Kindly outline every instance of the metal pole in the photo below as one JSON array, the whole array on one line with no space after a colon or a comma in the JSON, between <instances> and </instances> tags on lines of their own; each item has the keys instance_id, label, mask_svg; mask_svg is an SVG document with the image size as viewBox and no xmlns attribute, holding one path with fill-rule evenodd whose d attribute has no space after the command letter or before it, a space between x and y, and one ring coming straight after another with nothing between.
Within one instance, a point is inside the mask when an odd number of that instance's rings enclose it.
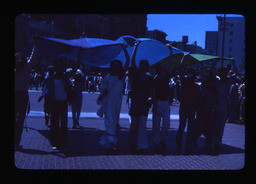
<instances>
[{"instance_id":1,"label":"metal pole","mask_svg":"<svg viewBox=\"0 0 256 184\"><path fill-rule=\"evenodd\" d=\"M223 61L224 53L225 39L225 28L226 20L226 16L224 13L224 19L223 30L223 34L222 47L222 57L221 68L223 68Z\"/></svg>"}]
</instances>

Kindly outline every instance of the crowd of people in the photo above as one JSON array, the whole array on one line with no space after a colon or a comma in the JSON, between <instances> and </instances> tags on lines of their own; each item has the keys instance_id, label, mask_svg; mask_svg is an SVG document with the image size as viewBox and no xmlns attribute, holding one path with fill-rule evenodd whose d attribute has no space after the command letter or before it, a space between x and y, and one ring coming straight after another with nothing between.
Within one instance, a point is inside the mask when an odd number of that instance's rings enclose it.
<instances>
[{"instance_id":1,"label":"crowd of people","mask_svg":"<svg viewBox=\"0 0 256 184\"><path fill-rule=\"evenodd\" d=\"M245 83L244 78L239 77L234 61L232 62L233 70L231 70L231 64L224 68L219 69L217 74L214 72L216 61L214 61L209 71L204 71L204 64L201 62L201 86L196 79L196 72L192 69L187 69L186 65L187 53L184 54L181 60L178 71L178 75L174 74L173 66L172 45L166 44L170 51L170 58L168 68L159 62L156 66L154 74L149 74L149 64L147 60L141 60L138 67L135 63L137 49L141 43L138 40L135 44L131 59L127 51L125 43L121 45L125 54L126 61L124 67L121 61L115 60L110 63L109 73L102 77L85 76L81 62L81 49L79 50L75 64L73 68L66 69L63 60L59 58L55 60L54 64L47 67L47 71L44 81L40 79L42 88L42 95L38 98L39 103L44 97L45 124L50 124L50 141L53 152L60 151L64 153L68 152L67 142L68 138L67 119L68 121L68 104L72 106L73 129L78 127L83 100L82 91L86 90L90 92L96 91L100 92L96 103L101 106L97 112L100 117L104 119L105 131L99 142L101 146L111 152L116 152L118 148L118 134L120 130L119 120L122 101L124 94L128 94L127 99L129 106L129 114L131 118L129 137L127 141L130 146L130 151L142 154L147 154L148 150L148 139L146 130L148 113L151 108L153 113L152 133L152 137L155 153L166 153L166 141L173 141L167 139L168 130L170 126L170 106L175 100L180 102L179 117L179 125L176 137L176 145L177 153L181 153L183 133L187 125L187 134L185 144L185 152L188 154L194 153L197 148L197 139L203 134L206 139L205 149L209 152L222 150L222 139L226 121L233 122L240 120L245 123ZM26 115L29 99L28 90L31 85L31 68L34 66L37 47L35 43L30 58L26 59L22 53L15 53L15 150L21 149L20 143L24 121Z\"/></svg>"}]
</instances>

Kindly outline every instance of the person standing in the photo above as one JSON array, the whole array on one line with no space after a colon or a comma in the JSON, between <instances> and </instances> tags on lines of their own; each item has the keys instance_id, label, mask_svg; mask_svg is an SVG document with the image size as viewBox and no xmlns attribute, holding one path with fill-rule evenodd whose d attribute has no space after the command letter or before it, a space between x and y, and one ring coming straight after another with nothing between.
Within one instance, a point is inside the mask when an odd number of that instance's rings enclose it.
<instances>
[{"instance_id":1,"label":"person standing","mask_svg":"<svg viewBox=\"0 0 256 184\"><path fill-rule=\"evenodd\" d=\"M62 151L65 155L68 151L67 145L68 135L67 127L68 113L68 107L67 105L70 98L70 93L72 89L70 84L68 75L64 72L65 68L64 63L62 58L55 59L54 66L55 74L47 79L46 84L46 88L43 95L48 95L49 99L49 106L51 115L50 119L51 123L50 128L50 141L52 148L52 152L57 152ZM72 76L79 66L80 62L81 49L79 47L77 62L75 68L71 71L70 75ZM60 121L60 126L59 124Z\"/></svg>"},{"instance_id":2,"label":"person standing","mask_svg":"<svg viewBox=\"0 0 256 184\"><path fill-rule=\"evenodd\" d=\"M181 60L179 72L180 73L181 85L181 96L179 114L179 127L177 132L176 139L177 152L180 153L181 149L181 143L183 135L184 130L186 126L186 121L188 120L186 143L185 152L189 155L192 151L193 139L193 135L192 135L195 122L196 103L197 103L200 91L200 87L199 85L195 83L195 73L192 69L187 77L186 78L183 70L184 66L184 59L188 54L186 53Z\"/></svg>"},{"instance_id":3,"label":"person standing","mask_svg":"<svg viewBox=\"0 0 256 184\"><path fill-rule=\"evenodd\" d=\"M129 66L130 58L126 49L126 44L121 44L122 47L125 54L126 58L125 66L123 67L121 61L117 60L112 61L110 65L110 72L102 79L101 84L101 89L99 97L98 95L97 103L101 106L98 112L98 114L104 115L104 119L105 131L99 142L100 145L104 147L111 152L117 152L117 145L118 137L117 137L119 126L119 119L122 101L124 85L125 85L125 74Z\"/></svg>"},{"instance_id":4,"label":"person standing","mask_svg":"<svg viewBox=\"0 0 256 184\"><path fill-rule=\"evenodd\" d=\"M222 145L222 136L223 138L225 124L229 116L230 110L230 105L228 97L229 95L231 83L230 77L229 79L228 76L229 68L220 68L218 72L218 79L216 76L216 130L213 139L214 148L217 152L222 150L221 143ZM235 61L233 59L232 63L234 68L234 72L238 74L237 69L235 65ZM215 64L216 66L216 61Z\"/></svg>"},{"instance_id":5,"label":"person standing","mask_svg":"<svg viewBox=\"0 0 256 184\"><path fill-rule=\"evenodd\" d=\"M30 58L27 61L23 53L16 53L15 56L15 67L14 71L15 75L15 89L14 87L15 94L14 99L15 97L15 113L14 118L15 122L14 127L14 137L15 135L14 142L14 150L16 151L21 149L22 147L20 144L21 139L22 135L23 126L26 115L26 112L29 101L29 97L28 92L30 81L30 70L34 64L35 62L35 57L37 48L34 44Z\"/></svg>"},{"instance_id":6,"label":"person standing","mask_svg":"<svg viewBox=\"0 0 256 184\"><path fill-rule=\"evenodd\" d=\"M213 134L215 130L216 105L215 100L216 102L215 81L215 77L213 74L213 67L211 67L211 69L207 77L205 77L204 68L203 63L201 63L201 72L202 82L199 100L199 102L196 114L196 120L193 134L194 138L194 145L196 148L197 142L197 140L201 135L203 133L206 139L205 150L209 153L211 153L212 149L212 142Z\"/></svg>"},{"instance_id":7,"label":"person standing","mask_svg":"<svg viewBox=\"0 0 256 184\"><path fill-rule=\"evenodd\" d=\"M46 82L48 78L54 74L54 69L53 65L51 65L47 67L47 71L44 82L43 81L42 88L42 95L38 98L38 102L40 102L44 97L44 105L45 121L45 125L48 126L50 117L49 103L49 99L48 95L44 95L44 92L46 88Z\"/></svg>"},{"instance_id":8,"label":"person standing","mask_svg":"<svg viewBox=\"0 0 256 184\"><path fill-rule=\"evenodd\" d=\"M73 78L74 80L74 87L73 85L74 93L75 93L73 101L71 103L72 109L73 127L71 128L76 129L77 127L75 126L79 126L79 121L82 105L83 97L82 99L83 84L84 86L83 79L84 75L80 69L78 69L75 74Z\"/></svg>"},{"instance_id":9,"label":"person standing","mask_svg":"<svg viewBox=\"0 0 256 184\"><path fill-rule=\"evenodd\" d=\"M165 143L168 130L168 129L170 125L170 94L171 90L169 86L170 77L171 77L173 59L172 56L172 48L169 44L167 45L170 51L170 56L169 67L167 70L162 64L158 64L156 68L157 74L154 78L153 81L153 119L152 134L152 138L155 145L155 152L157 153L161 153L159 152L165 153L166 149L166 143ZM162 128L160 133L160 124L162 118Z\"/></svg>"},{"instance_id":10,"label":"person standing","mask_svg":"<svg viewBox=\"0 0 256 184\"><path fill-rule=\"evenodd\" d=\"M232 83L230 87L229 95L230 111L228 120L229 122L233 122L233 123L238 119L237 116L239 113L239 81L240 83L239 78L238 76L234 76L232 79L231 77Z\"/></svg>"},{"instance_id":11,"label":"person standing","mask_svg":"<svg viewBox=\"0 0 256 184\"><path fill-rule=\"evenodd\" d=\"M140 154L146 154L148 147L148 143L146 131L146 127L148 112L152 104L152 78L147 73L149 68L149 64L147 60L141 60L139 64L139 68L138 69L135 63L135 60L137 49L141 41L136 41L134 49L132 54L131 63L131 67L129 71L131 82L131 91L130 95L131 99L131 106L129 112L129 114L131 117L130 132L129 137L130 147L133 152L137 148Z\"/></svg>"}]
</instances>

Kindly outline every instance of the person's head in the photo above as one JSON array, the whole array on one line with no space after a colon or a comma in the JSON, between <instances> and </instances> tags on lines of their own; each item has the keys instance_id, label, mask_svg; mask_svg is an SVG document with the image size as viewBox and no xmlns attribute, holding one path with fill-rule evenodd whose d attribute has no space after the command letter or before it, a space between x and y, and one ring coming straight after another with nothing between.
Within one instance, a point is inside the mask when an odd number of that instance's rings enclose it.
<instances>
[{"instance_id":1,"label":"person's head","mask_svg":"<svg viewBox=\"0 0 256 184\"><path fill-rule=\"evenodd\" d=\"M218 76L219 76L221 80L225 80L227 77L229 70L226 68L220 68L218 71Z\"/></svg>"},{"instance_id":2,"label":"person's head","mask_svg":"<svg viewBox=\"0 0 256 184\"><path fill-rule=\"evenodd\" d=\"M23 69L26 64L26 59L23 53L19 52L20 53L16 53L15 56L15 67L18 71L19 70Z\"/></svg>"},{"instance_id":3,"label":"person's head","mask_svg":"<svg viewBox=\"0 0 256 184\"><path fill-rule=\"evenodd\" d=\"M210 73L206 78L206 80L204 84L203 84L205 87L207 89L213 92L214 92L215 86L215 76Z\"/></svg>"},{"instance_id":4,"label":"person's head","mask_svg":"<svg viewBox=\"0 0 256 184\"><path fill-rule=\"evenodd\" d=\"M196 72L193 68L189 68L187 72L188 72L188 78L189 78L194 81L196 78Z\"/></svg>"},{"instance_id":5,"label":"person's head","mask_svg":"<svg viewBox=\"0 0 256 184\"><path fill-rule=\"evenodd\" d=\"M149 64L148 60L141 60L139 64L139 71L143 73L144 73L148 72L149 68Z\"/></svg>"},{"instance_id":6,"label":"person's head","mask_svg":"<svg viewBox=\"0 0 256 184\"><path fill-rule=\"evenodd\" d=\"M47 71L49 72L49 76L50 75L54 74L54 66L53 65L49 65L47 68Z\"/></svg>"},{"instance_id":7,"label":"person's head","mask_svg":"<svg viewBox=\"0 0 256 184\"><path fill-rule=\"evenodd\" d=\"M166 67L163 67L165 66L161 63L158 63L156 67L156 71L159 76L164 76L168 74L168 71Z\"/></svg>"},{"instance_id":8,"label":"person's head","mask_svg":"<svg viewBox=\"0 0 256 184\"><path fill-rule=\"evenodd\" d=\"M61 75L64 74L65 69L65 65L64 62L62 58L59 58L55 60L54 65L54 69L57 75Z\"/></svg>"},{"instance_id":9,"label":"person's head","mask_svg":"<svg viewBox=\"0 0 256 184\"><path fill-rule=\"evenodd\" d=\"M124 75L124 70L122 64L123 63L119 60L115 60L111 62L110 65L110 71L111 75L118 75L119 79L121 79Z\"/></svg>"},{"instance_id":10,"label":"person's head","mask_svg":"<svg viewBox=\"0 0 256 184\"><path fill-rule=\"evenodd\" d=\"M77 69L76 73L74 75L75 82L81 82L82 81L84 76L83 72L79 69Z\"/></svg>"}]
</instances>

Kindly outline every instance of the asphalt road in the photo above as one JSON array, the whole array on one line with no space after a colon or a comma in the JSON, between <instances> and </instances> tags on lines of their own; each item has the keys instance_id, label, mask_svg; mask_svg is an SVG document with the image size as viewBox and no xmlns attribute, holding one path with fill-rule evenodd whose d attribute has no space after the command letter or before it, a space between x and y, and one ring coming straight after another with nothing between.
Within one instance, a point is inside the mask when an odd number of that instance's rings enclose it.
<instances>
[{"instance_id":1,"label":"asphalt road","mask_svg":"<svg viewBox=\"0 0 256 184\"><path fill-rule=\"evenodd\" d=\"M99 94L100 93L91 93L83 92L83 100L81 112L97 112L100 106L97 105L96 101ZM31 90L29 92L30 105L31 111L43 111L44 100L43 99L40 103L37 101L39 96L41 95L41 91ZM123 98L121 110L121 113L128 113L129 111L127 103L126 105L127 95L124 95ZM171 114L173 114L177 115L178 113L179 107L179 103L175 103L175 101L172 106L171 104ZM70 105L68 108L69 113L70 112L72 112L71 107ZM151 109L149 113L150 115L151 113Z\"/></svg>"}]
</instances>

